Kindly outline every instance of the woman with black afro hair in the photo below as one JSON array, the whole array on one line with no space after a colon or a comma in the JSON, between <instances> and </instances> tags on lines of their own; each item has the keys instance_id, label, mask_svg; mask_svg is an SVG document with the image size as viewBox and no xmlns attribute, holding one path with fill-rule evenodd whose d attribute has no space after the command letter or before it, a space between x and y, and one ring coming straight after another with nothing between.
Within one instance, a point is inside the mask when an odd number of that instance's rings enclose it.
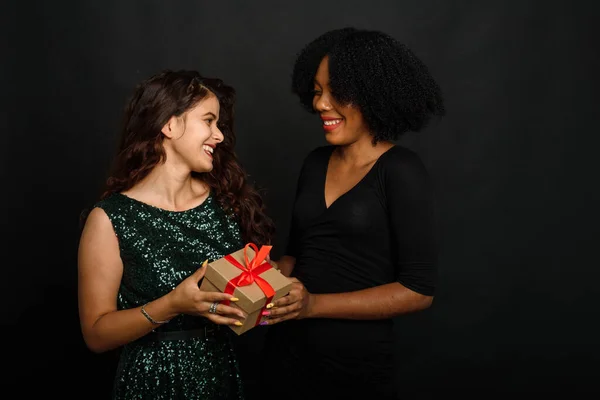
<instances>
[{"instance_id":1,"label":"woman with black afro hair","mask_svg":"<svg viewBox=\"0 0 600 400\"><path fill-rule=\"evenodd\" d=\"M265 345L263 392L289 399L387 399L397 398L400 387L396 382L393 323L395 317L427 309L432 304L435 286L437 249L432 194L428 174L418 154L394 142L404 133L422 131L432 119L445 115L441 90L426 66L410 49L385 33L351 28L329 31L308 44L299 54L293 69L292 87L305 109L319 116L328 145L316 148L305 158L299 177L288 244L285 254L277 263L282 272L292 278L294 286L289 295L276 301L269 312Z\"/></svg>"}]
</instances>

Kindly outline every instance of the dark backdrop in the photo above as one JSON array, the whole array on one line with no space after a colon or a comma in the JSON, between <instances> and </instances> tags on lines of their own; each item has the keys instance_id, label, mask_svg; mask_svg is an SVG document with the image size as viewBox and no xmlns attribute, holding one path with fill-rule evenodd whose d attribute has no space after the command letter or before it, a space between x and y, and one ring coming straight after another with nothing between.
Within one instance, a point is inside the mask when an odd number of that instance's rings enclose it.
<instances>
[{"instance_id":1,"label":"dark backdrop","mask_svg":"<svg viewBox=\"0 0 600 400\"><path fill-rule=\"evenodd\" d=\"M305 1L294 3L282 1L3 1L1 8L2 45L0 122L2 129L2 308L0 314L5 360L4 382L14 384L24 398L43 393L60 396L85 393L79 398L107 398L114 370L115 354L94 355L83 346L77 314L76 260L79 212L96 199L113 153L121 110L135 83L163 68L192 68L222 78L238 90L237 120L238 154L253 180L266 190L267 204L280 229L274 253L279 256L286 237L297 174L304 154L325 141L316 119L303 111L290 92L290 73L294 55L305 43L326 30L349 25L385 30L410 46L428 65L446 93L448 117L419 134L408 135L400 142L420 153L435 181L441 239L439 290L432 309L398 319L399 377L407 394L416 399L427 393L474 394L485 397L502 392L573 393L598 392L598 331L595 326L598 263L596 256L598 195L595 158L598 127L598 25L594 2L502 1ZM252 386L251 358L259 354L265 331L260 326L242 338L242 356Z\"/></svg>"}]
</instances>

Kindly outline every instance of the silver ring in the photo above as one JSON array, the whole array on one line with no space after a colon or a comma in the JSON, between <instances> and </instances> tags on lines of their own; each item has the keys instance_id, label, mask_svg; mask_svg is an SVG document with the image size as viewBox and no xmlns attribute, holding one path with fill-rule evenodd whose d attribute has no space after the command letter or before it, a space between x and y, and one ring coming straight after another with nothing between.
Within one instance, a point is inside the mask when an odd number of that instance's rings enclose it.
<instances>
[{"instance_id":1,"label":"silver ring","mask_svg":"<svg viewBox=\"0 0 600 400\"><path fill-rule=\"evenodd\" d=\"M210 307L209 309L209 313L214 314L216 314L217 307L219 303L220 302L213 302Z\"/></svg>"}]
</instances>

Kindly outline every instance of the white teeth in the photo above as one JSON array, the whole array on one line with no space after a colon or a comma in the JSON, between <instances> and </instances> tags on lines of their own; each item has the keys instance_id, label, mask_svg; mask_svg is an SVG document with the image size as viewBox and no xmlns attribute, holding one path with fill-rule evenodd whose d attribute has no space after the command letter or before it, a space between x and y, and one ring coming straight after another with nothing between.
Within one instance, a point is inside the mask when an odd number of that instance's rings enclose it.
<instances>
[{"instance_id":1,"label":"white teeth","mask_svg":"<svg viewBox=\"0 0 600 400\"><path fill-rule=\"evenodd\" d=\"M212 154L214 151L215 150L211 147L207 145L203 145L203 149L208 152Z\"/></svg>"},{"instance_id":2,"label":"white teeth","mask_svg":"<svg viewBox=\"0 0 600 400\"><path fill-rule=\"evenodd\" d=\"M329 126L337 124L341 122L341 119L337 119L335 120L329 120L323 121L324 125L328 125Z\"/></svg>"}]
</instances>

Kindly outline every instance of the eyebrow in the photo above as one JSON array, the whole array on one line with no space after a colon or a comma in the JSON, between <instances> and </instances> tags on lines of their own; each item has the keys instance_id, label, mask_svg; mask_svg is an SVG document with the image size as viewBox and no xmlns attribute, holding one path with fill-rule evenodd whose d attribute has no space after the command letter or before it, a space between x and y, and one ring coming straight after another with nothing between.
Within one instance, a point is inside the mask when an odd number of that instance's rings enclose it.
<instances>
[{"instance_id":1,"label":"eyebrow","mask_svg":"<svg viewBox=\"0 0 600 400\"><path fill-rule=\"evenodd\" d=\"M210 116L211 116L215 119L217 119L217 117L214 113L210 112L208 112L204 114L203 117Z\"/></svg>"}]
</instances>

